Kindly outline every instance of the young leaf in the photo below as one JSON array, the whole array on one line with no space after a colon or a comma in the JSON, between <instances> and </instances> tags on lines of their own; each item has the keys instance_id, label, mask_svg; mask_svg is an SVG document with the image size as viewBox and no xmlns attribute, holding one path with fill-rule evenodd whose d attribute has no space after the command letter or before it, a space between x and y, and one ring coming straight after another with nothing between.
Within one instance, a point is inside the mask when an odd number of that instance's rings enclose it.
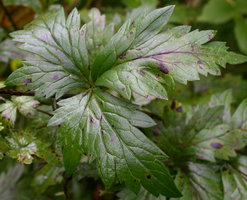
<instances>
[{"instance_id":1,"label":"young leaf","mask_svg":"<svg viewBox=\"0 0 247 200\"><path fill-rule=\"evenodd\" d=\"M16 107L14 103L10 101L6 101L5 103L0 105L0 107L1 117L6 120L12 125L14 125L16 119L17 111Z\"/></svg>"},{"instance_id":2,"label":"young leaf","mask_svg":"<svg viewBox=\"0 0 247 200\"><path fill-rule=\"evenodd\" d=\"M167 196L180 196L167 170L162 162L166 157L158 148L139 131L136 127L149 127L154 125L153 120L146 115L136 110L136 106L124 102L119 99L97 89L84 94L80 94L76 96L59 102L60 107L55 113L54 117L51 118L49 125L57 125L62 123L61 129L64 134L70 135L69 137L65 136L64 147L66 149L64 157L65 166L69 172L73 171L80 158L78 154L82 153L82 149L90 155L90 161L96 160L100 174L105 185L109 187L118 179L120 182L124 182L133 191L138 192L140 188L140 184L157 197L160 193ZM71 156L72 155L78 158L77 163ZM73 153L74 154L68 154L67 151Z\"/></svg>"},{"instance_id":3,"label":"young leaf","mask_svg":"<svg viewBox=\"0 0 247 200\"><path fill-rule=\"evenodd\" d=\"M19 112L24 115L34 115L35 111L35 108L39 106L40 103L32 97L28 96L12 96L11 101L12 99L12 101L16 106Z\"/></svg>"},{"instance_id":4,"label":"young leaf","mask_svg":"<svg viewBox=\"0 0 247 200\"><path fill-rule=\"evenodd\" d=\"M10 135L6 137L5 138L9 147L9 150L5 153L10 157L16 159L20 162L26 164L31 164L34 158L33 156L35 155L45 160L45 161L51 163L49 162L56 163L57 165L58 162L56 158L51 152L49 148L50 144L44 141L39 139L35 136L32 134L28 132L15 132Z\"/></svg>"},{"instance_id":5,"label":"young leaf","mask_svg":"<svg viewBox=\"0 0 247 200\"><path fill-rule=\"evenodd\" d=\"M8 100L4 103L0 105L0 112L2 112L2 118L7 120L13 126L16 120L17 110L22 114L27 116L32 115L34 115L35 111L35 109L39 104L39 102L32 97L28 96L22 96L16 97L18 96L12 96L11 101Z\"/></svg>"}]
</instances>

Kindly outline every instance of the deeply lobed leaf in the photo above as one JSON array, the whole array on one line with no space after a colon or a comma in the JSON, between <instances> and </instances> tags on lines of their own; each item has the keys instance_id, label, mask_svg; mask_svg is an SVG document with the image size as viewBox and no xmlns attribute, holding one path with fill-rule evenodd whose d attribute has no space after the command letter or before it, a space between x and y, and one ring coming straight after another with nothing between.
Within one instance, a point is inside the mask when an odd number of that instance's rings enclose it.
<instances>
[{"instance_id":1,"label":"deeply lobed leaf","mask_svg":"<svg viewBox=\"0 0 247 200\"><path fill-rule=\"evenodd\" d=\"M15 41L23 43L20 48L28 52L35 54L34 60L25 62L23 67L15 71L9 78L6 83L10 85L18 84L28 86L29 89L36 90L44 96L49 97L54 95L58 98L67 92L76 88L83 87L88 87L87 81L89 72L88 65L89 64L87 51L85 43L85 26L80 27L80 17L76 9L68 17L66 21L63 10L58 11L51 11L41 16L28 25L25 30L18 31L11 34Z\"/></svg>"},{"instance_id":2,"label":"deeply lobed leaf","mask_svg":"<svg viewBox=\"0 0 247 200\"><path fill-rule=\"evenodd\" d=\"M128 86L130 77L126 71L127 69L130 74L133 71L129 68L134 65L135 69L133 70L141 71L145 68L151 68L153 72L153 76L157 77L153 79L152 84L159 84L159 79L163 79L164 75L172 77L175 80L181 83L186 83L189 81L199 80L199 74L205 75L209 74L216 75L220 75L219 66L225 67L226 63L235 64L245 62L247 61L246 57L231 52L227 52L227 48L223 42L213 42L202 46L214 37L215 33L214 31L200 31L196 30L189 33L190 28L185 26L186 27L177 27L159 34L139 45L132 47L121 54L117 59L113 59L113 57L107 58L108 59L112 58L118 65L107 71L96 81L97 85L110 88L118 92L126 98L130 98L131 94L137 92L137 89L132 87L138 84L131 82L132 88ZM154 96L150 91L150 87L143 88L142 78L146 76L145 73L140 73L135 75L134 79L139 83L138 92L143 96ZM158 93L161 87L157 87L152 90ZM118 81L108 81L111 76L114 80L118 77ZM154 98L161 98L162 96L156 94ZM104 52L110 52L106 48ZM106 59L101 61L102 62L107 62ZM165 92L163 92L163 99L165 95ZM97 73L101 73L98 70ZM144 81L147 83L150 81ZM163 91L165 90L163 85ZM147 79L149 78L147 74Z\"/></svg>"},{"instance_id":3,"label":"deeply lobed leaf","mask_svg":"<svg viewBox=\"0 0 247 200\"><path fill-rule=\"evenodd\" d=\"M109 187L117 180L124 183L134 191L138 192L141 184L149 191L155 195L163 194L169 196L177 196L179 194L167 170L162 162L166 157L161 150L160 150L135 127L149 127L154 125L153 120L146 115L136 110L136 106L124 102L119 99L97 89L84 94L80 94L72 98L60 101L59 105L62 106L55 113L54 117L50 121L49 125L57 125L62 123L61 131L64 136L64 143L65 149L64 154L65 166L70 174L77 165L80 159L77 155L82 153L82 148L89 156L91 161L96 160L97 164L99 168L99 172L105 184Z\"/></svg>"}]
</instances>

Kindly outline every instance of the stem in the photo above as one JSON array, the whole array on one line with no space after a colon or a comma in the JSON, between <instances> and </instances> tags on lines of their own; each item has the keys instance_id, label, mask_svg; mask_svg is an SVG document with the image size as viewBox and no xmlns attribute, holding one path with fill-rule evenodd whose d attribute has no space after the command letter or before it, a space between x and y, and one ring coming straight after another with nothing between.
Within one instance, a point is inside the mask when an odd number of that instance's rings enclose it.
<instances>
[{"instance_id":1,"label":"stem","mask_svg":"<svg viewBox=\"0 0 247 200\"><path fill-rule=\"evenodd\" d=\"M71 200L71 195L69 189L69 183L71 182L72 178L72 176L67 176L64 172L63 178L64 176L63 190L64 188L64 199L67 200Z\"/></svg>"},{"instance_id":2,"label":"stem","mask_svg":"<svg viewBox=\"0 0 247 200\"><path fill-rule=\"evenodd\" d=\"M0 0L0 8L1 6L3 10L6 15L11 23L15 30L19 30L18 29L11 15L7 9L4 5L2 1L3 0Z\"/></svg>"},{"instance_id":3,"label":"stem","mask_svg":"<svg viewBox=\"0 0 247 200\"><path fill-rule=\"evenodd\" d=\"M0 88L0 94L17 95L15 96L33 96L36 94L32 91L19 91L11 89L2 88L1 90Z\"/></svg>"},{"instance_id":4,"label":"stem","mask_svg":"<svg viewBox=\"0 0 247 200\"><path fill-rule=\"evenodd\" d=\"M93 199L96 200L102 200L101 195L101 188L99 184L97 184L95 190L93 192Z\"/></svg>"},{"instance_id":5,"label":"stem","mask_svg":"<svg viewBox=\"0 0 247 200\"><path fill-rule=\"evenodd\" d=\"M9 89L4 88L0 89L0 94L5 94L19 96L35 96L35 92L33 91L21 91L10 89ZM66 94L61 97L62 98L68 98L73 96L77 94Z\"/></svg>"},{"instance_id":6,"label":"stem","mask_svg":"<svg viewBox=\"0 0 247 200\"><path fill-rule=\"evenodd\" d=\"M55 98L53 99L52 100L52 104L51 102L52 108L52 109L54 112L57 108L57 103Z\"/></svg>"},{"instance_id":7,"label":"stem","mask_svg":"<svg viewBox=\"0 0 247 200\"><path fill-rule=\"evenodd\" d=\"M53 115L50 113L46 111L36 108L37 111L45 114L52 117Z\"/></svg>"},{"instance_id":8,"label":"stem","mask_svg":"<svg viewBox=\"0 0 247 200\"><path fill-rule=\"evenodd\" d=\"M90 9L91 3L92 5L92 0L88 0L85 6L85 9Z\"/></svg>"}]
</instances>

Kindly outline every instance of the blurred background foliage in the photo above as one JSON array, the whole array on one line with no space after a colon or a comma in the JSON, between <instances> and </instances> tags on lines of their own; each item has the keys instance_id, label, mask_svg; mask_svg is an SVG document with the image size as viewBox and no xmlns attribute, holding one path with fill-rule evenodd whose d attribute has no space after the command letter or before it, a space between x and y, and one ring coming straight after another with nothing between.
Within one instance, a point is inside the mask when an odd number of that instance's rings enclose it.
<instances>
[{"instance_id":1,"label":"blurred background foliage","mask_svg":"<svg viewBox=\"0 0 247 200\"><path fill-rule=\"evenodd\" d=\"M44 128L48 118L44 113L38 113L38 119L33 117L31 112L23 113L21 99L17 103L11 104L5 100L10 97L5 95L0 100L5 103L0 109L12 117L12 123L16 123L15 129L4 130L8 126L1 118L0 131L0 177L0 200L19 200L38 199L43 200L50 199L54 200L64 199L64 193L73 193L73 200L96 200L125 199L127 194L123 192L117 195L115 191L119 190L118 185L110 191L105 190L98 178L96 169L87 163L87 156L83 160L79 171L74 177L67 177L64 173L61 162L61 154L59 144L54 144L54 138L59 140L59 133L49 128ZM216 41L226 41L231 50L247 55L247 0L241 0L39 0L0 0L0 88L4 88L4 81L9 74L21 66L21 62L28 56L19 50L14 42L9 38L8 34L13 31L19 29L30 22L36 17L52 7L62 5L67 13L77 6L82 17L82 21L86 22L88 11L93 7L97 7L107 16L107 20L112 20L120 26L125 18L126 13L139 6L160 7L173 4L176 8L169 22L170 27L183 24L191 25L193 29L210 29L217 30ZM234 99L233 110L247 95L247 63L236 66L229 66L223 70L221 77L202 77L201 81L196 81L187 85L178 85L174 91L169 91L170 101L163 102L158 100L153 102L144 108L155 117L167 119L165 114L167 110L174 110L179 113L189 105L195 105L210 100L210 95L232 89ZM27 122L21 118L15 122L15 115L24 114L28 120L27 130L18 131L16 127L21 127ZM50 110L48 106L42 105L41 109L45 112ZM22 163L31 165L16 164L15 159ZM31 105L24 105L28 112ZM42 100L43 104L50 103Z\"/></svg>"}]
</instances>

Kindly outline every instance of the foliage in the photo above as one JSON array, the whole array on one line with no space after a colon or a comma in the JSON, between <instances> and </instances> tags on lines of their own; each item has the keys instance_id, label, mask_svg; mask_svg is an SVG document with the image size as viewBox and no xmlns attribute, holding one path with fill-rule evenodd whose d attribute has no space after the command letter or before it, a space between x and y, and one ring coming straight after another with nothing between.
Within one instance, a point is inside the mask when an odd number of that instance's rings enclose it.
<instances>
[{"instance_id":1,"label":"foliage","mask_svg":"<svg viewBox=\"0 0 247 200\"><path fill-rule=\"evenodd\" d=\"M136 8L123 17L124 9L117 15L104 15L97 8L87 9L92 2L88 1L83 9L78 11L74 6L81 7L78 1L65 1L65 9L60 5L48 6L53 2L45 1L4 1L3 7L11 5L31 7L39 15L21 30L10 32L10 40L2 28L1 36L0 57L3 76L0 89L1 96L0 111L1 115L0 134L0 158L2 174L0 178L4 186L1 199L64 199L84 199L159 200L177 199L182 200L225 200L236 199L243 200L247 198L247 159L246 155L247 135L247 100L244 92L247 86L244 77L226 74L219 78L213 78L208 75L220 76L225 65L243 64L247 61L247 57L228 50L225 42L212 41L216 34L214 30L199 31L187 25L174 26L187 15L182 11L188 6L179 5L174 17L170 19L175 6L170 6L154 9L159 2L140 0L132 1L124 0L122 5ZM218 0L207 3L198 19L203 22L216 23L223 23L245 13L245 3L240 0L230 4ZM245 41L244 31L244 20L236 22L235 35ZM193 21L196 12L191 9L187 22ZM13 172L18 175L6 184L2 179L8 179ZM245 51L244 42L239 42L240 48ZM212 16L208 15L208 10L214 10ZM16 193L9 193L14 186ZM16 165L15 159L22 164ZM218 16L218 7L222 10ZM226 15L225 10L232 15Z\"/></svg>"},{"instance_id":2,"label":"foliage","mask_svg":"<svg viewBox=\"0 0 247 200\"><path fill-rule=\"evenodd\" d=\"M41 8L41 4L40 1L34 0L3 0L4 5L8 6L11 5L15 5L28 6L32 7L36 12L40 12Z\"/></svg>"},{"instance_id":3,"label":"foliage","mask_svg":"<svg viewBox=\"0 0 247 200\"><path fill-rule=\"evenodd\" d=\"M233 19L235 21L235 25L234 29L237 41L240 48L244 53L247 53L246 46L247 44L246 39L247 38L243 36L246 35L246 18L244 17L247 12L247 2L243 0L228 1L222 0L210 0L203 9L203 11L199 19L201 21L209 23L214 23L219 24L224 23Z\"/></svg>"}]
</instances>

